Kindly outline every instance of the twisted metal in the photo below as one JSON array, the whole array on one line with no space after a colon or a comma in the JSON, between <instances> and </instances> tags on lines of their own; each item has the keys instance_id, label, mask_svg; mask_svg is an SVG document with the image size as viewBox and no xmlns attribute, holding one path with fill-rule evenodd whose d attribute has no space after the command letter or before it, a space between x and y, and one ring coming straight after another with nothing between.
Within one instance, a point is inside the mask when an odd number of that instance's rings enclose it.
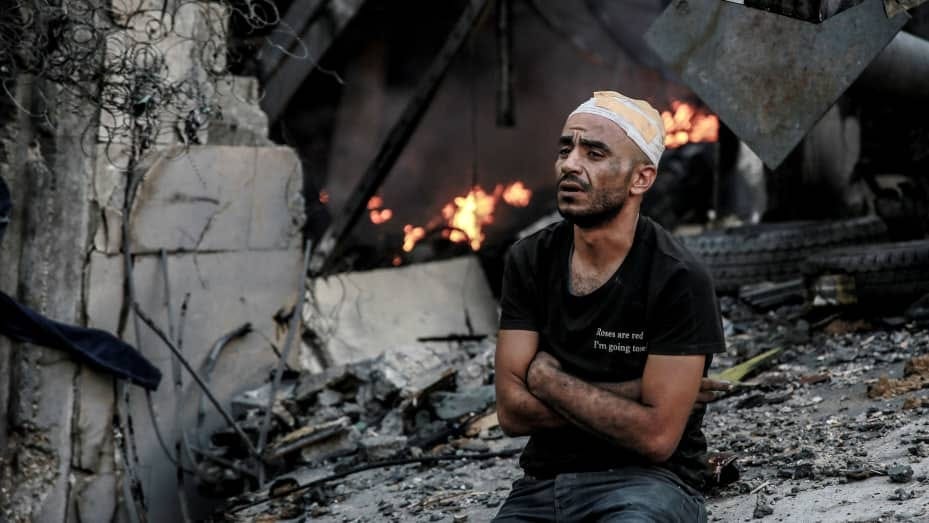
<instances>
[{"instance_id":1,"label":"twisted metal","mask_svg":"<svg viewBox=\"0 0 929 523\"><path fill-rule=\"evenodd\" d=\"M173 142L198 143L197 134L210 120L221 116L220 109L211 98L218 84L228 78L227 63L236 59L226 45L229 39L227 17L234 17L238 26L259 35L280 22L280 15L273 0L35 0L0 0L0 95L17 106L16 85L20 79L49 82L58 86L56 100L45 100L36 106L76 112L88 106L99 107L99 121L87 122L86 132L97 132L108 152L114 143L129 144L131 135L136 138L135 147L143 152L156 144L161 132L173 132L178 135ZM179 55L188 59L197 66L176 71ZM51 119L50 114L33 114L36 109L19 107L34 117ZM173 129L164 129L165 122L173 125Z\"/></svg>"}]
</instances>

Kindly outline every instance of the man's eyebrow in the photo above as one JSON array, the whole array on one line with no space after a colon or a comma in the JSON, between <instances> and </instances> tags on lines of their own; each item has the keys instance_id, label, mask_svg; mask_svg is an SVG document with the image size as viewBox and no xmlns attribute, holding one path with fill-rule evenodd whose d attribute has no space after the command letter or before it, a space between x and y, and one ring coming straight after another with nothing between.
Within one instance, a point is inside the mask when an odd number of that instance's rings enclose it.
<instances>
[{"instance_id":1,"label":"man's eyebrow","mask_svg":"<svg viewBox=\"0 0 929 523\"><path fill-rule=\"evenodd\" d=\"M573 136L569 135L564 135L559 137L559 145L573 145Z\"/></svg>"},{"instance_id":2,"label":"man's eyebrow","mask_svg":"<svg viewBox=\"0 0 929 523\"><path fill-rule=\"evenodd\" d=\"M582 137L579 141L581 145L587 148L594 148L602 150L606 152L610 152L612 150L605 143L600 141L583 138Z\"/></svg>"}]
</instances>

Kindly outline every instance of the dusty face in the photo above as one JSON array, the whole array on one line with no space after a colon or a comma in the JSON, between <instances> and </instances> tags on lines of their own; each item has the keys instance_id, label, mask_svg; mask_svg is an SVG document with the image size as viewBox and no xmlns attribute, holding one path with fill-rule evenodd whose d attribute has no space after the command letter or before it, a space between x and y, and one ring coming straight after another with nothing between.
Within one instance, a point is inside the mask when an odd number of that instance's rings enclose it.
<instances>
[{"instance_id":1,"label":"dusty face","mask_svg":"<svg viewBox=\"0 0 929 523\"><path fill-rule=\"evenodd\" d=\"M559 139L559 150L555 165L555 173L557 181L557 207L560 214L568 221L583 228L594 227L610 220L618 214L627 200L635 162L635 146L613 122L596 115L581 113L568 117Z\"/></svg>"}]
</instances>

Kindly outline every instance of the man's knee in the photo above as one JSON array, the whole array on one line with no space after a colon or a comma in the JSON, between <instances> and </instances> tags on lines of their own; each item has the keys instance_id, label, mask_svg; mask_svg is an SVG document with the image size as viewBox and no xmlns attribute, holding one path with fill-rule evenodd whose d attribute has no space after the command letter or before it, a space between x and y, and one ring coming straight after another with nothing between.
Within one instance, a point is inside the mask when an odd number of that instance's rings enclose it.
<instances>
[{"instance_id":1,"label":"man's knee","mask_svg":"<svg viewBox=\"0 0 929 523\"><path fill-rule=\"evenodd\" d=\"M510 493L493 520L494 522L527 521L544 522L555 521L555 508L553 488L553 480L537 480L521 479L514 482Z\"/></svg>"},{"instance_id":2,"label":"man's knee","mask_svg":"<svg viewBox=\"0 0 929 523\"><path fill-rule=\"evenodd\" d=\"M654 522L684 522L689 523L706 521L704 502L701 496L696 495L669 481L663 480L644 480L624 485L611 492L598 504L600 509L598 520L602 521L619 522L647 521Z\"/></svg>"}]
</instances>

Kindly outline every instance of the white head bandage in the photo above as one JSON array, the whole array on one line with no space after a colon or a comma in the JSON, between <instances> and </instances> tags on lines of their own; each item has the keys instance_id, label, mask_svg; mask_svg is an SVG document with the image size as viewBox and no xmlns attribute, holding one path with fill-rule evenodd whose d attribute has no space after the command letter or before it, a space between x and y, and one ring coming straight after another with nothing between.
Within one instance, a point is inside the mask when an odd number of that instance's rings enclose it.
<instances>
[{"instance_id":1,"label":"white head bandage","mask_svg":"<svg viewBox=\"0 0 929 523\"><path fill-rule=\"evenodd\" d=\"M664 148L665 131L661 115L647 102L630 98L614 91L598 91L593 93L593 98L583 103L568 116L580 113L587 113L597 115L608 119L618 125L652 162L657 167Z\"/></svg>"}]
</instances>

